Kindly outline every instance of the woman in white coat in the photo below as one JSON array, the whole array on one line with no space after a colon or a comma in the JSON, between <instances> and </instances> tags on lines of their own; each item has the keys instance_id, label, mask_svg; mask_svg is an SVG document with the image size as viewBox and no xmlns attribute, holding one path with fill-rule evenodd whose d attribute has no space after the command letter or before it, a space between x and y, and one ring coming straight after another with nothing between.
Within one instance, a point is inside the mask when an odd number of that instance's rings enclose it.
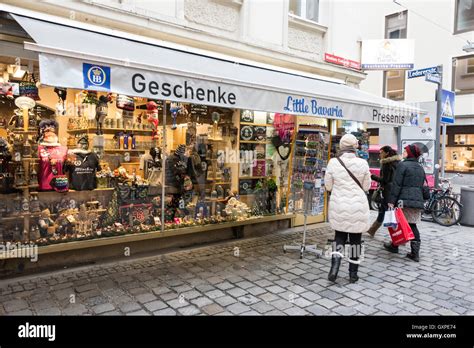
<instances>
[{"instance_id":1,"label":"woman in white coat","mask_svg":"<svg viewBox=\"0 0 474 348\"><path fill-rule=\"evenodd\" d=\"M325 188L331 192L329 203L329 223L335 231L335 241L332 252L331 269L328 276L329 281L336 281L342 257L344 257L345 245L348 239L350 243L349 262L349 274L351 283L356 282L359 263L359 257L361 253L361 239L362 233L367 231L370 226L368 200L366 194L370 187L371 180L368 162L355 156L359 145L357 138L351 134L346 134L340 140L340 155L336 158L332 158L328 164L325 176Z\"/></svg>"}]
</instances>

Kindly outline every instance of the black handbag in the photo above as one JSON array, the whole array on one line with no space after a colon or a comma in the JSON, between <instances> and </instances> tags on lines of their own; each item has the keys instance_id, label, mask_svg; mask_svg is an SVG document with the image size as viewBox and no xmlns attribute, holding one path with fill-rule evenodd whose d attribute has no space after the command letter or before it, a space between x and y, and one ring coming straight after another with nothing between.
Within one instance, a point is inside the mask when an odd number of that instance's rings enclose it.
<instances>
[{"instance_id":1,"label":"black handbag","mask_svg":"<svg viewBox=\"0 0 474 348\"><path fill-rule=\"evenodd\" d=\"M425 200L429 200L431 196L430 188L429 188L427 180L425 175L425 181L426 185L423 185L422 190L423 199Z\"/></svg>"},{"instance_id":2,"label":"black handbag","mask_svg":"<svg viewBox=\"0 0 474 348\"><path fill-rule=\"evenodd\" d=\"M381 186L374 191L372 195L371 200L376 203L382 203L383 197L382 190Z\"/></svg>"}]
</instances>

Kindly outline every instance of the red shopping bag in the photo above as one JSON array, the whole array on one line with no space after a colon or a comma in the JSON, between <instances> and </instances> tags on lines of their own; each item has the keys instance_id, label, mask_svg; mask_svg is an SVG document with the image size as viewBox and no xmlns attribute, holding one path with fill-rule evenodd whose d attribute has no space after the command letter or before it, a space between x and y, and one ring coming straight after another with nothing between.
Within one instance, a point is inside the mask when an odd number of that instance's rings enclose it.
<instances>
[{"instance_id":1,"label":"red shopping bag","mask_svg":"<svg viewBox=\"0 0 474 348\"><path fill-rule=\"evenodd\" d=\"M395 208L395 214L398 224L396 229L389 227L389 231L392 241L392 245L397 246L402 245L415 238L411 228L405 217L401 208Z\"/></svg>"}]
</instances>

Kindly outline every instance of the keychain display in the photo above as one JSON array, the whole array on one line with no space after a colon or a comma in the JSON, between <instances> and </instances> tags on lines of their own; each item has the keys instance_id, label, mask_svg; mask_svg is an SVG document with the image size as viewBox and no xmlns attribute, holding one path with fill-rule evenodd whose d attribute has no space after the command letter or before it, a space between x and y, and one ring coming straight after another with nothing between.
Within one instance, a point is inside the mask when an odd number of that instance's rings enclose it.
<instances>
[{"instance_id":1,"label":"keychain display","mask_svg":"<svg viewBox=\"0 0 474 348\"><path fill-rule=\"evenodd\" d=\"M322 127L318 127L304 126L299 128L296 138L295 151L293 161L291 184L291 193L292 207L294 212L300 212L309 215L317 215L323 213L324 207L324 195L325 191L324 184L324 176L327 164L328 157L329 135L326 128Z\"/></svg>"}]
</instances>

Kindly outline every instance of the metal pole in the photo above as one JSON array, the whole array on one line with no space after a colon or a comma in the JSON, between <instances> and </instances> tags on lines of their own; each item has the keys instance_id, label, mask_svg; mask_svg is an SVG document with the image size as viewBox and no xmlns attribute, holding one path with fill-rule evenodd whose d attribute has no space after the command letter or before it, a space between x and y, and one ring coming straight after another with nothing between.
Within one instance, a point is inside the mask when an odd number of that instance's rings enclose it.
<instances>
[{"instance_id":1,"label":"metal pole","mask_svg":"<svg viewBox=\"0 0 474 348\"><path fill-rule=\"evenodd\" d=\"M439 184L440 149L441 118L441 111L442 107L441 103L442 91L443 71L443 67L441 64L438 68L438 73L440 76L440 82L438 85L436 96L437 105L436 120L436 136L435 155L435 159L437 167L434 172L435 176L435 186L437 187Z\"/></svg>"},{"instance_id":2,"label":"metal pole","mask_svg":"<svg viewBox=\"0 0 474 348\"><path fill-rule=\"evenodd\" d=\"M163 100L163 129L162 152L162 178L161 183L162 187L161 204L162 209L161 210L161 232L164 232L165 224L165 202L166 168L167 153L166 124L166 113L167 105L166 100Z\"/></svg>"},{"instance_id":3,"label":"metal pole","mask_svg":"<svg viewBox=\"0 0 474 348\"><path fill-rule=\"evenodd\" d=\"M441 156L441 177L444 178L445 174L445 153L446 141L446 137L447 125L445 124L442 125L443 132L442 141L443 141L442 145Z\"/></svg>"}]
</instances>

